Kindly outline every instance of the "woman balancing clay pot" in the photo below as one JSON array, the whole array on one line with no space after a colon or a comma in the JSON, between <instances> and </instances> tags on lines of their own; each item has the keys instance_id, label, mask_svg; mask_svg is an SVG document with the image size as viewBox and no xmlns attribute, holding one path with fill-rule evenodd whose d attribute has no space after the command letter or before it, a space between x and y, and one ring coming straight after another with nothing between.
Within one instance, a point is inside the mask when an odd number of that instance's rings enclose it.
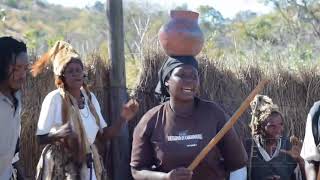
<instances>
[{"instance_id":1,"label":"woman balancing clay pot","mask_svg":"<svg viewBox=\"0 0 320 180\"><path fill-rule=\"evenodd\" d=\"M151 109L144 115L134 130L132 148L131 164L133 177L136 179L165 180L181 179L182 180L221 180L226 178L229 172L245 166L247 159L247 155L243 146L239 138L232 128L222 139L215 148L212 149L206 157L193 172L186 168L194 159L199 153L219 131L223 127L227 120L226 115L220 107L215 103L201 99L196 96L199 87L198 64L195 58L191 56L175 56L168 59L161 68L159 72L159 82L155 91L157 95L164 103Z\"/></svg>"},{"instance_id":2,"label":"woman balancing clay pot","mask_svg":"<svg viewBox=\"0 0 320 180\"><path fill-rule=\"evenodd\" d=\"M122 107L121 118L113 125L108 127L101 113L99 102L93 93L88 90L84 81L84 73L83 64L79 55L68 42L58 41L42 58L33 65L32 70L35 76L50 63L52 63L55 76L55 82L58 89L51 92L46 96L43 102L38 123L37 132L39 143L47 146L44 149L38 164L37 175L37 179L57 179L61 180L65 179L72 180L96 180L105 179L104 174L105 171L94 143L96 139L108 140L117 134L124 123L131 119L136 113L138 109L138 105L136 101L131 101Z\"/></svg>"},{"instance_id":3,"label":"woman balancing clay pot","mask_svg":"<svg viewBox=\"0 0 320 180\"><path fill-rule=\"evenodd\" d=\"M248 180L262 180L266 179L273 180L285 179L283 180L298 180L305 179L304 166L304 161L299 154L301 149L302 143L295 137L289 138L283 137L284 125L284 120L282 115L278 109L277 105L273 104L272 100L268 96L262 95L257 95L251 103L252 114L252 118L250 126L252 130L252 140L248 141L247 146L247 150L250 158L248 170Z\"/></svg>"},{"instance_id":4,"label":"woman balancing clay pot","mask_svg":"<svg viewBox=\"0 0 320 180\"><path fill-rule=\"evenodd\" d=\"M200 53L204 43L204 38L200 28L198 24L198 18L199 14L195 12L189 11L183 11L173 10L170 14L171 18L169 22L161 27L159 34L159 39L161 44L167 55L172 56L195 56Z\"/></svg>"}]
</instances>

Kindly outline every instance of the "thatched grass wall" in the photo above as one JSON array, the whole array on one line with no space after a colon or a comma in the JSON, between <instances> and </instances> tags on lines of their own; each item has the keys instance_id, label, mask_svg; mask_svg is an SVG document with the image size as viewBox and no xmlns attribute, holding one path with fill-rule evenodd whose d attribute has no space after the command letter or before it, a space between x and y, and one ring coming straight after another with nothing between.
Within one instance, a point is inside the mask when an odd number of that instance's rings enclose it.
<instances>
[{"instance_id":1,"label":"thatched grass wall","mask_svg":"<svg viewBox=\"0 0 320 180\"><path fill-rule=\"evenodd\" d=\"M267 67L262 68L254 65L231 69L224 66L220 63L205 57L198 58L200 65L201 88L199 96L218 102L231 117L241 103L262 78L270 78L272 81L265 89L263 93L269 95L280 107L285 117L286 131L287 134L294 134L299 137L303 137L306 117L309 109L315 101L320 98L320 77L316 69L312 69L296 73L291 73L287 70L280 67ZM36 78L29 77L24 91L25 95L24 100L24 109L23 113L21 143L22 141L21 156L29 176L34 176L36 164L40 154L41 148L37 145L35 137L36 126L42 101L46 94L51 90L55 89L53 81L52 72L48 71ZM134 127L144 113L152 107L158 104L153 95L153 92L157 82L157 71L166 58L164 54L153 52L147 52L141 64L141 73L136 87L133 96L139 100L140 104L140 109L136 119L129 123L130 134ZM107 111L109 86L108 83L108 66L98 57L92 57L95 61L89 65L89 78L94 92L97 96L99 100L103 110ZM241 118L239 122L236 126L238 132L242 137L246 137L249 131L247 125L250 119L249 109Z\"/></svg>"},{"instance_id":2,"label":"thatched grass wall","mask_svg":"<svg viewBox=\"0 0 320 180\"><path fill-rule=\"evenodd\" d=\"M203 98L215 101L221 105L228 115L232 115L251 91L257 85L259 81L266 78L271 80L262 93L271 97L275 103L279 105L281 111L285 117L286 135L295 135L303 139L304 133L305 123L308 111L315 101L320 100L320 75L316 68L300 71L291 72L290 70L281 67L281 65L273 64L261 67L257 64L245 65L235 68L225 66L226 63L202 56L197 58L200 65L200 80L201 86L199 96ZM157 104L156 100L152 94L157 83L157 72L161 65L165 61L166 56L160 53L148 53L142 63L142 72L136 88L135 95L140 101L141 107L138 117L131 125L131 129L135 126L142 114L149 109ZM250 130L248 126L251 117L249 108L236 125L237 132L243 137L248 137Z\"/></svg>"}]
</instances>

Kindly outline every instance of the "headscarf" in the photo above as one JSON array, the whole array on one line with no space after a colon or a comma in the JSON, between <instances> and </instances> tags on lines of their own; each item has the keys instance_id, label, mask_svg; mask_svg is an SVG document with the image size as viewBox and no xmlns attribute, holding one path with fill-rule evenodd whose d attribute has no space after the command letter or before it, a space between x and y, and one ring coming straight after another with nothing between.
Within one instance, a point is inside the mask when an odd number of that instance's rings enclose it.
<instances>
[{"instance_id":1,"label":"headscarf","mask_svg":"<svg viewBox=\"0 0 320 180\"><path fill-rule=\"evenodd\" d=\"M272 113L276 112L280 114L281 116L281 114L277 105L273 103L272 99L265 95L256 95L254 99L252 100L250 104L252 112L252 118L250 124L250 126L254 135L261 134L263 124L265 123L267 119Z\"/></svg>"},{"instance_id":2,"label":"headscarf","mask_svg":"<svg viewBox=\"0 0 320 180\"><path fill-rule=\"evenodd\" d=\"M164 64L163 64L158 73L158 78L159 80L157 85L155 89L155 94L158 99L162 102L164 102L168 100L170 96L170 95L165 84L165 83L170 76L173 70L177 67L184 65L190 65L197 69L198 71L198 63L196 59L192 56L171 56L173 57L169 57Z\"/></svg>"},{"instance_id":3,"label":"headscarf","mask_svg":"<svg viewBox=\"0 0 320 180\"><path fill-rule=\"evenodd\" d=\"M74 48L68 43L64 41L57 41L52 48L39 59L32 67L32 74L35 76L41 72L49 63L52 63L53 67L54 74L57 76L61 76L63 71L65 67L72 59L76 59L80 60L80 56Z\"/></svg>"}]
</instances>

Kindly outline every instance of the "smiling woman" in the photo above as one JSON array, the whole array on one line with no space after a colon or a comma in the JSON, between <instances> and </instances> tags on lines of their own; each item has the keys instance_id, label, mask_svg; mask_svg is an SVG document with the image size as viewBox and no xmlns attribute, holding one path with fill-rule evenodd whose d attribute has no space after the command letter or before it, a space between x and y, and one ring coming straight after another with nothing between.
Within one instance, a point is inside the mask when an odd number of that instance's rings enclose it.
<instances>
[{"instance_id":1,"label":"smiling woman","mask_svg":"<svg viewBox=\"0 0 320 180\"><path fill-rule=\"evenodd\" d=\"M252 140L249 140L246 147L248 152L250 161L248 171L248 180L265 179L293 179L298 180L305 179L304 166L304 161L299 154L302 146L300 141L295 138L289 139L283 136L284 132L284 119L277 105L273 104L272 99L264 95L257 95L251 103L252 114L252 118L250 126L252 130Z\"/></svg>"},{"instance_id":2,"label":"smiling woman","mask_svg":"<svg viewBox=\"0 0 320 180\"><path fill-rule=\"evenodd\" d=\"M169 58L163 65L159 71L159 82L155 91L157 96L163 103L153 108L146 113L135 128L133 136L131 163L133 177L136 179L165 180L181 179L188 180L206 180L213 179L220 180L224 179L228 176L229 172L243 167L246 163L247 157L244 147L233 129L232 129L222 138L217 147L213 148L203 162L192 172L186 168L194 159L198 154L220 130L227 121L225 113L216 103L207 101L196 96L199 88L198 63L194 57L190 56L175 56Z\"/></svg>"},{"instance_id":3,"label":"smiling woman","mask_svg":"<svg viewBox=\"0 0 320 180\"><path fill-rule=\"evenodd\" d=\"M100 156L94 143L98 139L105 141L117 135L124 123L131 119L137 111L138 105L136 102L132 101L123 106L120 119L108 128L105 120L101 113L101 108L97 99L93 93L89 91L84 81L84 68L80 57L76 50L68 43L63 41L57 41L55 45L36 62L32 67L32 71L33 75L37 75L49 64L53 64L53 68L57 89L49 93L45 98L42 105L37 128L37 135L39 143L46 145L39 161L37 172L37 180L47 179L51 179L86 180L96 180L105 179L105 171Z\"/></svg>"},{"instance_id":4,"label":"smiling woman","mask_svg":"<svg viewBox=\"0 0 320 180\"><path fill-rule=\"evenodd\" d=\"M62 77L65 83L65 88L69 90L69 91L76 90L80 89L82 86L84 82L84 78L83 65L81 62L81 60L73 58L68 64L63 72L63 73Z\"/></svg>"}]
</instances>

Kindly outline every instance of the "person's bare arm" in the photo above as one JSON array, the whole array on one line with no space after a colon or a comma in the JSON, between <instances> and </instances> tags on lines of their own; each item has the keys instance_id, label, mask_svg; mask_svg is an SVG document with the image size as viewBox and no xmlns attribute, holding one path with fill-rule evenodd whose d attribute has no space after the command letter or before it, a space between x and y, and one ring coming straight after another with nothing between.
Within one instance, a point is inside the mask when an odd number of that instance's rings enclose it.
<instances>
[{"instance_id":1,"label":"person's bare arm","mask_svg":"<svg viewBox=\"0 0 320 180\"><path fill-rule=\"evenodd\" d=\"M50 133L42 135L37 135L37 140L40 145L53 144L56 142L61 141L65 138L71 135L72 134L72 130L71 125L72 124L68 123L63 125L55 132L54 133Z\"/></svg>"},{"instance_id":2,"label":"person's bare arm","mask_svg":"<svg viewBox=\"0 0 320 180\"><path fill-rule=\"evenodd\" d=\"M119 117L121 118L112 125L113 126L103 128L103 132L98 134L99 138L102 138L103 140L107 140L111 139L119 134L120 131L123 126L126 122L126 119Z\"/></svg>"},{"instance_id":3,"label":"person's bare arm","mask_svg":"<svg viewBox=\"0 0 320 180\"><path fill-rule=\"evenodd\" d=\"M305 161L305 167L304 165L306 175L306 179L309 180L316 180L317 178L318 165L315 162Z\"/></svg>"},{"instance_id":4,"label":"person's bare arm","mask_svg":"<svg viewBox=\"0 0 320 180\"><path fill-rule=\"evenodd\" d=\"M103 133L98 135L101 137L105 140L111 139L116 136L117 136L124 124L132 119L136 114L139 108L139 106L138 102L134 100L130 100L129 102L124 105L123 105L120 117L112 126L103 128Z\"/></svg>"},{"instance_id":5,"label":"person's bare arm","mask_svg":"<svg viewBox=\"0 0 320 180\"><path fill-rule=\"evenodd\" d=\"M131 168L133 178L137 180L191 180L192 178L192 171L188 170L187 168L181 167L179 168L174 169L167 173L155 171L144 169L139 170L134 168Z\"/></svg>"},{"instance_id":6,"label":"person's bare arm","mask_svg":"<svg viewBox=\"0 0 320 180\"><path fill-rule=\"evenodd\" d=\"M19 180L23 180L27 178L26 177L25 171L21 162L21 160L18 161L13 164L14 167L17 171L17 176Z\"/></svg>"}]
</instances>

